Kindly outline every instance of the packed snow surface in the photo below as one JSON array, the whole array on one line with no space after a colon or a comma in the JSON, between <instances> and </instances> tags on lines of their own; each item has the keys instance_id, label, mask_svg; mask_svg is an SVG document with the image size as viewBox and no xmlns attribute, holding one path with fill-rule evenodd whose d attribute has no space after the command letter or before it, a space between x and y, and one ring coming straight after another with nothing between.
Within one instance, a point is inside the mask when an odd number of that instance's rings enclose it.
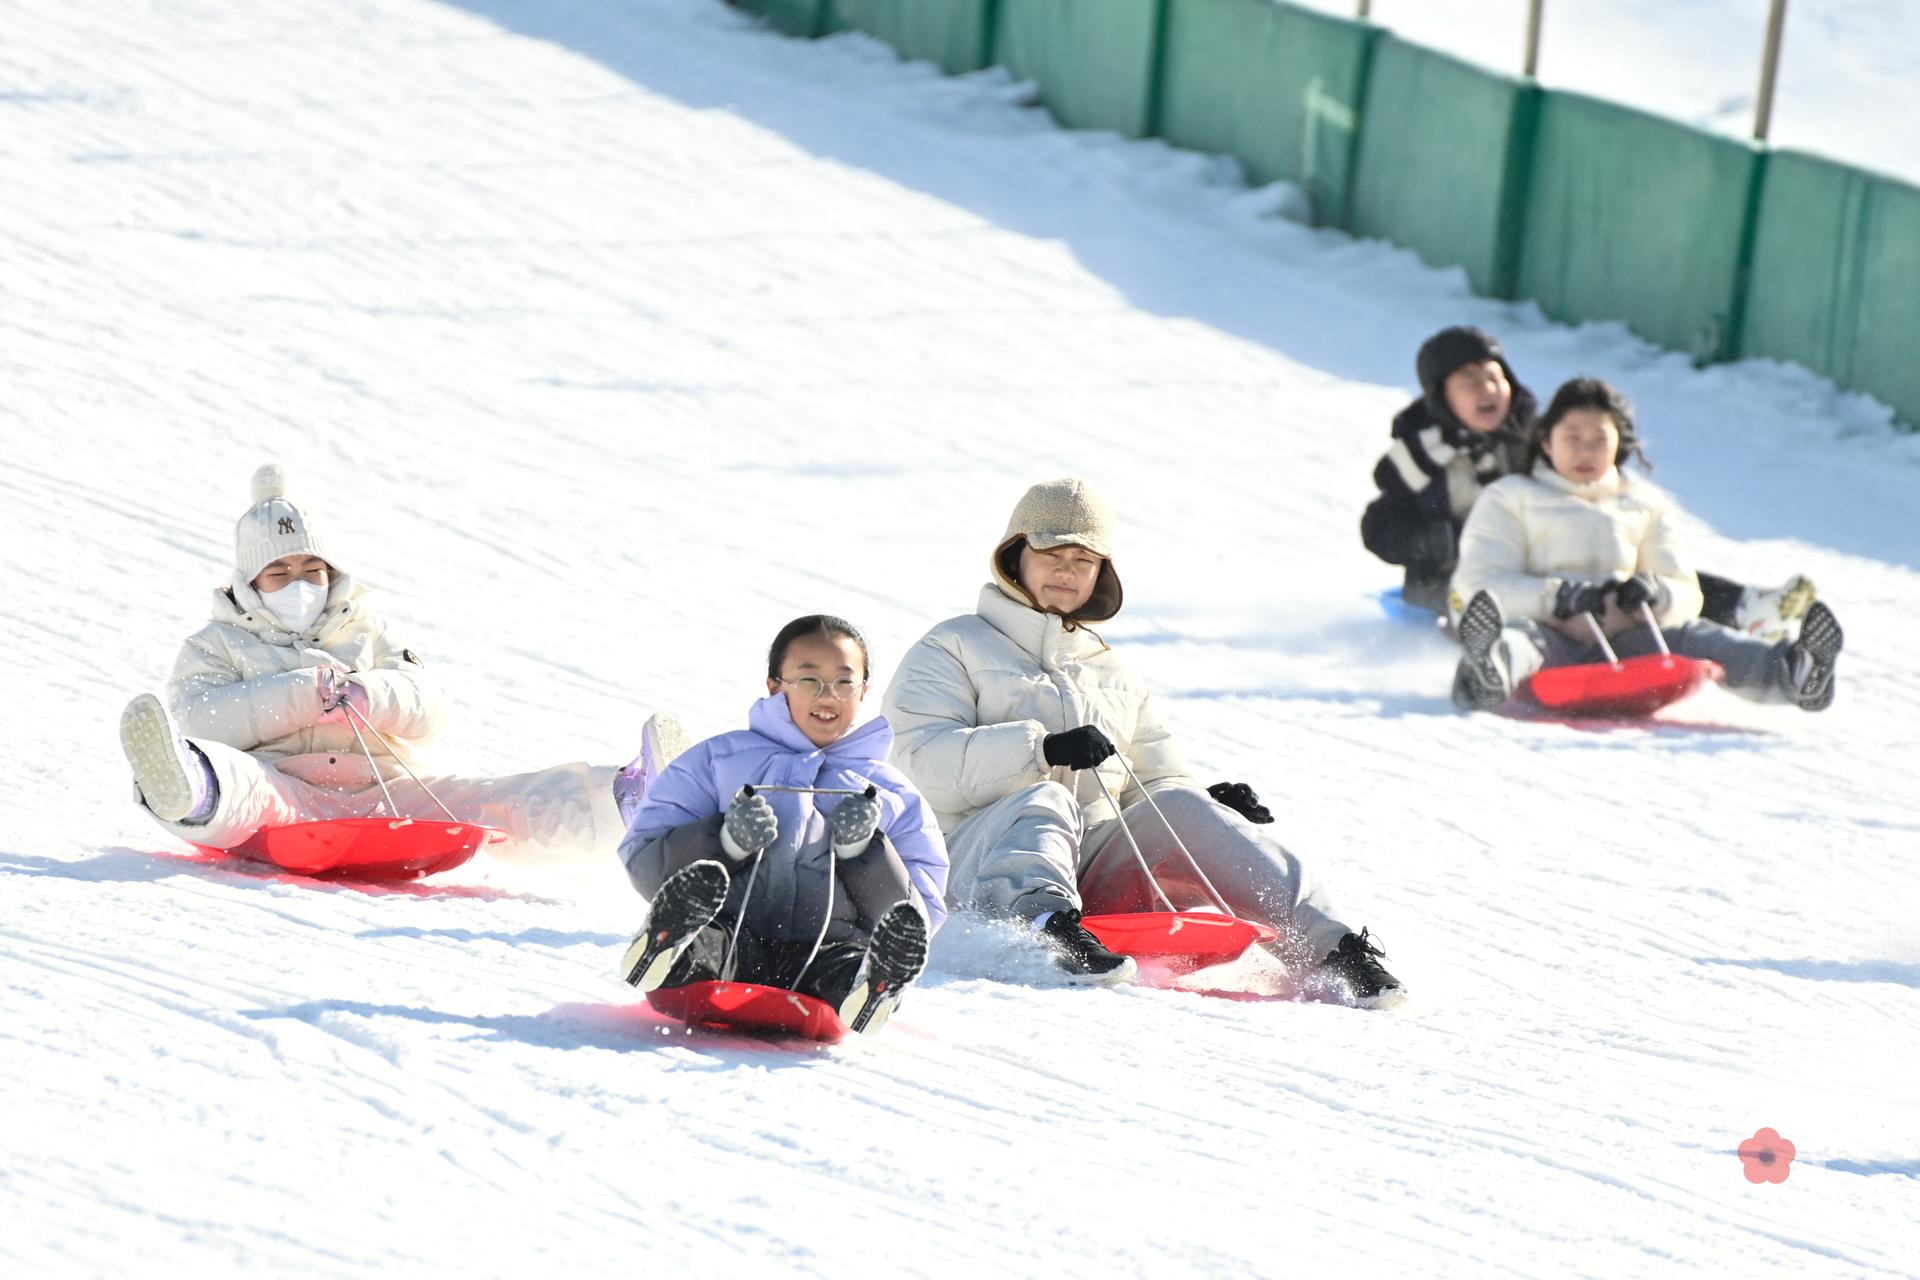
<instances>
[{"instance_id":1,"label":"packed snow surface","mask_svg":"<svg viewBox=\"0 0 1920 1280\"><path fill-rule=\"evenodd\" d=\"M1920 732L1920 445L1878 406L1782 364L1696 369L1611 327L1559 328L1394 250L1288 224L1219 161L1055 128L1001 72L945 80L861 37L789 42L711 0L13 3L0 53L0 544L7 558L0 839L0 1271L10 1275L747 1274L1920 1275L1920 947L1913 884ZM959 922L937 940L934 970L880 1036L827 1048L687 1034L653 1017L610 972L643 910L610 853L557 867L485 859L415 886L325 884L195 855L133 804L114 729L126 699L157 685L222 582L254 465L283 461L353 573L382 587L462 706L435 767L496 771L631 756L648 712L672 710L699 736L743 724L772 632L797 613L834 610L869 628L879 681L928 625L970 607L1009 508L1029 482L1076 472L1116 499L1128 606L1106 634L1157 686L1202 778L1251 780L1352 921L1372 928L1413 997L1390 1013L1276 1000L1259 965L1198 974L1186 990L1048 988L1026 943ZM1601 731L1452 711L1448 642L1381 609L1395 573L1360 549L1356 522L1421 337L1458 320L1493 327L1536 392L1588 370L1632 391L1662 480L1689 503L1706 565L1763 584L1810 573L1848 628L1837 705L1817 717L1707 692L1652 726ZM1750 1184L1735 1147L1766 1126L1798 1146L1786 1183Z\"/></svg>"}]
</instances>

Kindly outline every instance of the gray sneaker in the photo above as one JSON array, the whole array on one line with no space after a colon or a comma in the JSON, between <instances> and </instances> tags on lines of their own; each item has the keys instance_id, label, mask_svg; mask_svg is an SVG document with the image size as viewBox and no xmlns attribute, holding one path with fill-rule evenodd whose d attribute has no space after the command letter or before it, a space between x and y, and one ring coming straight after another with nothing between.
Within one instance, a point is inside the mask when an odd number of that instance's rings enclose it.
<instances>
[{"instance_id":1,"label":"gray sneaker","mask_svg":"<svg viewBox=\"0 0 1920 1280\"><path fill-rule=\"evenodd\" d=\"M1834 695L1834 669L1844 641L1844 634L1832 612L1825 603L1815 600L1808 609L1801 625L1799 637L1788 650L1785 674L1789 696L1804 711L1821 711L1831 705Z\"/></svg>"},{"instance_id":2,"label":"gray sneaker","mask_svg":"<svg viewBox=\"0 0 1920 1280\"><path fill-rule=\"evenodd\" d=\"M1498 602L1485 590L1475 593L1460 617L1456 630L1464 652L1457 669L1452 696L1455 704L1463 709L1492 709L1504 703L1512 693L1509 677L1497 645L1504 623Z\"/></svg>"}]
</instances>

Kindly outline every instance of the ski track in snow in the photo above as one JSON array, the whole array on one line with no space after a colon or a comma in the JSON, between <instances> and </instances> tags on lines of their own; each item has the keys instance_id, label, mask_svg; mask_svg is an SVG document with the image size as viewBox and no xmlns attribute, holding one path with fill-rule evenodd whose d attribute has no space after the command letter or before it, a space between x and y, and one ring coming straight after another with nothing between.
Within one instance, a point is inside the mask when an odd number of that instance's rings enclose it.
<instances>
[{"instance_id":1,"label":"ski track in snow","mask_svg":"<svg viewBox=\"0 0 1920 1280\"><path fill-rule=\"evenodd\" d=\"M1612 326L1553 327L1397 250L1278 222L1224 161L1053 128L1001 72L945 80L859 37L787 42L709 0L377 0L315 8L236 0L85 6L22 0L0 54L0 372L9 386L0 521L9 574L0 876L0 1067L10 1082L0 1156L0 1266L12 1274L518 1274L554 1264L824 1275L1080 1269L1121 1274L1914 1275L1920 955L1910 903L1920 691L1907 641L1920 625L1919 440L1890 431L1886 410L1783 365L1695 369ZM985 966L1034 975L1032 949L961 921L937 938L933 971L879 1038L827 1048L686 1034L636 1003L610 972L642 909L612 858L554 867L486 860L410 887L327 885L197 857L149 825L132 803L113 733L126 698L158 684L222 575L250 469L278 457L358 575L382 585L462 704L435 768L485 770L630 757L647 712L671 709L699 736L740 724L767 639L787 617L825 608L868 627L882 688L894 658L932 622L970 607L1009 506L1033 479L1086 473L1117 499L1129 607L1108 631L1162 692L1200 776L1251 779L1354 923L1373 927L1414 998L1382 1015L1283 1001L1255 961L1165 990L1078 991L982 979ZM1848 628L1839 703L1818 718L1707 692L1653 726L1595 730L1451 712L1448 643L1383 613L1375 597L1395 579L1353 536L1420 338L1460 319L1496 329L1536 393L1581 370L1616 378L1637 398L1661 478L1696 514L1704 564L1765 582L1808 571ZM1800 1147L1786 1185L1749 1186L1733 1150L1764 1124Z\"/></svg>"}]
</instances>

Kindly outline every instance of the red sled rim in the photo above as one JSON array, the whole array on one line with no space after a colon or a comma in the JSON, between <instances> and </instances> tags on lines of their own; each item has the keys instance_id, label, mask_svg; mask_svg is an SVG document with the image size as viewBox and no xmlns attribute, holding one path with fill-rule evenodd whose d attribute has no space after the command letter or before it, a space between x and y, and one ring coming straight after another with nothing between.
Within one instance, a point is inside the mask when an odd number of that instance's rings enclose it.
<instances>
[{"instance_id":1,"label":"red sled rim","mask_svg":"<svg viewBox=\"0 0 1920 1280\"><path fill-rule=\"evenodd\" d=\"M468 861L486 843L507 838L503 831L477 824L417 819L345 818L262 828L239 845L223 851L198 845L209 852L250 856L298 874L376 880L408 880L452 869Z\"/></svg>"},{"instance_id":2,"label":"red sled rim","mask_svg":"<svg viewBox=\"0 0 1920 1280\"><path fill-rule=\"evenodd\" d=\"M1083 916L1081 923L1109 949L1154 964L1173 973L1185 973L1237 960L1253 944L1276 940L1279 932L1274 927L1211 912L1142 912Z\"/></svg>"},{"instance_id":3,"label":"red sled rim","mask_svg":"<svg viewBox=\"0 0 1920 1280\"><path fill-rule=\"evenodd\" d=\"M786 989L739 982L701 981L674 988L660 988L646 994L649 1005L659 1013L692 1026L759 1035L789 1035L827 1043L839 1041L848 1031L835 1010L824 1001Z\"/></svg>"},{"instance_id":4,"label":"red sled rim","mask_svg":"<svg viewBox=\"0 0 1920 1280\"><path fill-rule=\"evenodd\" d=\"M1697 691L1704 684L1721 676L1724 670L1715 662L1675 655L1654 654L1625 659L1618 664L1594 663L1544 669L1530 677L1525 687L1537 703L1548 710L1598 716L1646 716Z\"/></svg>"}]
</instances>

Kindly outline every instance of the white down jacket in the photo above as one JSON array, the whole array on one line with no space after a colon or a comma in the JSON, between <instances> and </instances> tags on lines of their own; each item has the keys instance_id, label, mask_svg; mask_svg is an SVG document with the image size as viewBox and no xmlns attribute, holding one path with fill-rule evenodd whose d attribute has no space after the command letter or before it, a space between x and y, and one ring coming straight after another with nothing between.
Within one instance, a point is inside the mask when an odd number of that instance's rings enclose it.
<instances>
[{"instance_id":1,"label":"white down jacket","mask_svg":"<svg viewBox=\"0 0 1920 1280\"><path fill-rule=\"evenodd\" d=\"M1091 723L1107 734L1127 758L1142 783L1196 785L1142 681L1095 635L1084 628L1067 629L1061 616L1036 610L989 583L981 592L976 613L942 621L906 653L885 694L884 712L896 735L891 757L931 804L945 833L974 813L1019 790L1051 779L1073 791L1088 825L1116 816L1097 783L1088 773L1047 765L1041 745L1044 736ZM1123 806L1135 800L1119 760L1109 760L1097 770Z\"/></svg>"},{"instance_id":2,"label":"white down jacket","mask_svg":"<svg viewBox=\"0 0 1920 1280\"><path fill-rule=\"evenodd\" d=\"M367 604L368 592L346 575L335 575L324 610L310 632L298 635L283 628L251 588L243 585L214 591L212 621L184 642L168 684L169 703L186 736L215 741L248 753L308 783L352 789L373 784L374 774L346 720L320 723L315 669L330 666L346 672L367 691L368 718L410 760L409 747L435 736L443 716L441 696L418 659ZM388 754L369 736L368 746L381 758Z\"/></svg>"},{"instance_id":3,"label":"white down jacket","mask_svg":"<svg viewBox=\"0 0 1920 1280\"><path fill-rule=\"evenodd\" d=\"M1675 523L1676 503L1657 485L1614 468L1590 484L1576 485L1541 460L1530 475L1505 477L1487 488L1467 520L1459 543L1459 562L1452 579L1450 602L1455 618L1478 590L1492 591L1508 618L1552 619L1556 594L1564 581L1623 579L1641 572L1652 576L1661 587L1654 611L1663 627L1679 626L1699 616L1703 596Z\"/></svg>"}]
</instances>

